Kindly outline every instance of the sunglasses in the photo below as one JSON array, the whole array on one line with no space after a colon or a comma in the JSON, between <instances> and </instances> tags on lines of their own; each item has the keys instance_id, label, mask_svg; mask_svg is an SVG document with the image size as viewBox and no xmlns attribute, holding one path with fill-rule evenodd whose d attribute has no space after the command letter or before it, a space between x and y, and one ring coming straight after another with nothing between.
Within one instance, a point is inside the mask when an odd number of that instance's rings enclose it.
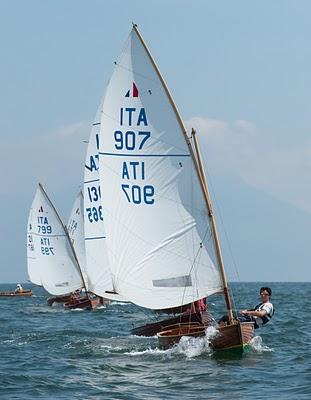
<instances>
[{"instance_id":1,"label":"sunglasses","mask_svg":"<svg viewBox=\"0 0 311 400\"><path fill-rule=\"evenodd\" d=\"M265 292L263 292L259 294L262 295L269 296L269 293Z\"/></svg>"}]
</instances>

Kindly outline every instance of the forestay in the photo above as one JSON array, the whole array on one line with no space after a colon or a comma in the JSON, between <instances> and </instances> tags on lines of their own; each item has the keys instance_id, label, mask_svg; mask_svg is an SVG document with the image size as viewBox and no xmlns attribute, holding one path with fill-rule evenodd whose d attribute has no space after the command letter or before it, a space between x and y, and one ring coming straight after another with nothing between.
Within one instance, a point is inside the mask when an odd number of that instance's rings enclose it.
<instances>
[{"instance_id":1,"label":"forestay","mask_svg":"<svg viewBox=\"0 0 311 400\"><path fill-rule=\"evenodd\" d=\"M88 287L88 279L86 271L86 255L84 237L84 214L83 216L84 205L83 194L80 190L74 202L70 215L67 226L68 233L70 238L79 263L80 269L83 276L86 287Z\"/></svg>"},{"instance_id":2,"label":"forestay","mask_svg":"<svg viewBox=\"0 0 311 400\"><path fill-rule=\"evenodd\" d=\"M66 234L65 229L54 207L40 184L39 183L30 211L28 223L27 240L27 248L28 272L31 282L41 285L52 295L63 295L71 292L81 287L82 283L81 276L77 265L74 259L68 237Z\"/></svg>"},{"instance_id":3,"label":"forestay","mask_svg":"<svg viewBox=\"0 0 311 400\"><path fill-rule=\"evenodd\" d=\"M174 307L191 302L222 289L219 271L215 261L212 237L206 205L196 170L179 120L165 89L148 53L134 28L115 67L107 89L103 105L100 135L100 166L99 170L101 186L105 194L102 199L107 236L106 241L114 286L117 292L136 304L153 309Z\"/></svg>"},{"instance_id":4,"label":"forestay","mask_svg":"<svg viewBox=\"0 0 311 400\"><path fill-rule=\"evenodd\" d=\"M102 106L102 102L97 111L90 135L87 151L84 172L84 227L85 233L86 269L88 284L88 290L100 296L113 300L120 300L120 296L107 293L107 291L111 292L114 290L110 271L108 267L108 262L103 215L101 200L101 190L99 181L98 164L99 138L100 124Z\"/></svg>"}]
</instances>

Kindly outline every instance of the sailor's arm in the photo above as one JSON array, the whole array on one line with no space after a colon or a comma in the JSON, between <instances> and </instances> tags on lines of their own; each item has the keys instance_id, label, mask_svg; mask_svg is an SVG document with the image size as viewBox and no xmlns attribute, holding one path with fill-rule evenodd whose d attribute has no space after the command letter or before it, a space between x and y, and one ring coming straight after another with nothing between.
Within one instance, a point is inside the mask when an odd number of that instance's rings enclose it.
<instances>
[{"instance_id":1,"label":"sailor's arm","mask_svg":"<svg viewBox=\"0 0 311 400\"><path fill-rule=\"evenodd\" d=\"M253 316L262 317L266 315L267 315L267 311L263 310L258 311L252 310L243 310L242 309L241 314L246 315Z\"/></svg>"}]
</instances>

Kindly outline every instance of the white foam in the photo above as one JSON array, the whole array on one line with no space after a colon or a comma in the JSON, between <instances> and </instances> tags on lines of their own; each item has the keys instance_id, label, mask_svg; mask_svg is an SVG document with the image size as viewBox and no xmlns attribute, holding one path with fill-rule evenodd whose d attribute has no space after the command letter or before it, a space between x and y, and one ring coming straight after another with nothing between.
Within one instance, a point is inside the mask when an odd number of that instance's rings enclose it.
<instances>
[{"instance_id":1,"label":"white foam","mask_svg":"<svg viewBox=\"0 0 311 400\"><path fill-rule=\"evenodd\" d=\"M99 305L101 306L97 306L96 309L97 310L106 309L107 308L106 305Z\"/></svg>"},{"instance_id":2,"label":"white foam","mask_svg":"<svg viewBox=\"0 0 311 400\"><path fill-rule=\"evenodd\" d=\"M211 354L212 350L209 345L211 340L218 332L215 327L211 326L205 330L206 335L202 337L191 337L185 336L181 337L180 341L173 347L166 350L163 350L159 348L152 348L148 347L148 349L137 351L137 350L124 353L132 356L137 356L149 354L152 355L161 355L165 354L170 357L176 355L182 354L188 358L193 358L199 356L203 354Z\"/></svg>"},{"instance_id":3,"label":"white foam","mask_svg":"<svg viewBox=\"0 0 311 400\"><path fill-rule=\"evenodd\" d=\"M182 354L189 358L197 357L203 354L211 354L212 350L210 346L210 342L213 337L215 337L218 332L215 326L211 326L205 329L205 336L201 337L191 337L183 336L179 342L179 343L169 350L173 354Z\"/></svg>"},{"instance_id":4,"label":"white foam","mask_svg":"<svg viewBox=\"0 0 311 400\"><path fill-rule=\"evenodd\" d=\"M158 348L153 349L149 347L149 348L144 350L138 351L134 351L134 350L129 352L125 352L124 354L132 356L139 356L148 354L151 355L162 355L168 352L167 350L162 350Z\"/></svg>"},{"instance_id":5,"label":"white foam","mask_svg":"<svg viewBox=\"0 0 311 400\"><path fill-rule=\"evenodd\" d=\"M259 353L266 352L271 352L274 350L263 344L262 339L260 336L254 336L250 343L252 350Z\"/></svg>"}]
</instances>

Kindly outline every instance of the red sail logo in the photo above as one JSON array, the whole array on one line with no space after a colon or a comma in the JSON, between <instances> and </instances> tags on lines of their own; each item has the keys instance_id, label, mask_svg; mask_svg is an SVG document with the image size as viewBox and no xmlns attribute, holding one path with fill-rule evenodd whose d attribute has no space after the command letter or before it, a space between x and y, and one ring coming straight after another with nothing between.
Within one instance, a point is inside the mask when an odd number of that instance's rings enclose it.
<instances>
[{"instance_id":1,"label":"red sail logo","mask_svg":"<svg viewBox=\"0 0 311 400\"><path fill-rule=\"evenodd\" d=\"M130 88L125 95L125 97L138 97L139 94L138 89L135 83L133 81L132 91Z\"/></svg>"}]
</instances>

